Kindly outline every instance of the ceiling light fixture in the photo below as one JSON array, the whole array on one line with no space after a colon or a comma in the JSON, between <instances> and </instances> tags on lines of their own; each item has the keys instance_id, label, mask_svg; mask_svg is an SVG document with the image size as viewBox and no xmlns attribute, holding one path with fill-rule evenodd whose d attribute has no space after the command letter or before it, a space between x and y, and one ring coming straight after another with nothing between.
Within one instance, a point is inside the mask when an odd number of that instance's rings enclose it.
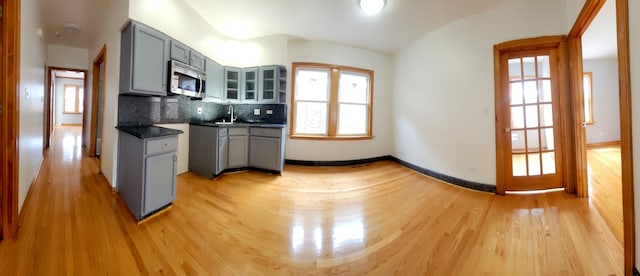
<instances>
[{"instance_id":1,"label":"ceiling light fixture","mask_svg":"<svg viewBox=\"0 0 640 276\"><path fill-rule=\"evenodd\" d=\"M384 7L386 3L386 0L358 0L360 8L367 14L372 15L379 13Z\"/></svg>"},{"instance_id":2,"label":"ceiling light fixture","mask_svg":"<svg viewBox=\"0 0 640 276\"><path fill-rule=\"evenodd\" d=\"M68 22L64 24L63 29L65 33L70 34L74 33L79 31L79 26L74 23L70 22Z\"/></svg>"}]
</instances>

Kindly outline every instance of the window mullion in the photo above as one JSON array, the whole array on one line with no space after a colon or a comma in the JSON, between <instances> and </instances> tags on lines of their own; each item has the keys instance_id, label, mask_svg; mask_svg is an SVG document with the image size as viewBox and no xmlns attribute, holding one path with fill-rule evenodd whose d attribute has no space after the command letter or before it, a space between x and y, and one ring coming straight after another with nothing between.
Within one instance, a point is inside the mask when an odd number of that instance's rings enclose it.
<instances>
[{"instance_id":1,"label":"window mullion","mask_svg":"<svg viewBox=\"0 0 640 276\"><path fill-rule=\"evenodd\" d=\"M329 102L329 110L328 114L329 118L328 123L329 123L328 130L328 136L333 137L337 136L339 104L338 102L339 84L340 71L334 67L331 71L330 81Z\"/></svg>"}]
</instances>

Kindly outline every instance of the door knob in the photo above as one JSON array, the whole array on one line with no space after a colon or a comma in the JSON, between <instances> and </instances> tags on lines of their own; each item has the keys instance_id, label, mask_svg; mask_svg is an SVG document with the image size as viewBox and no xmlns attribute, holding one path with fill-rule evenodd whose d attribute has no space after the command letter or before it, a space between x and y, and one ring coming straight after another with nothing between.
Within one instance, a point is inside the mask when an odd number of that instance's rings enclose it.
<instances>
[{"instance_id":1,"label":"door knob","mask_svg":"<svg viewBox=\"0 0 640 276\"><path fill-rule=\"evenodd\" d=\"M505 129L504 127L504 132L508 133L509 132L512 130L508 127L506 127Z\"/></svg>"}]
</instances>

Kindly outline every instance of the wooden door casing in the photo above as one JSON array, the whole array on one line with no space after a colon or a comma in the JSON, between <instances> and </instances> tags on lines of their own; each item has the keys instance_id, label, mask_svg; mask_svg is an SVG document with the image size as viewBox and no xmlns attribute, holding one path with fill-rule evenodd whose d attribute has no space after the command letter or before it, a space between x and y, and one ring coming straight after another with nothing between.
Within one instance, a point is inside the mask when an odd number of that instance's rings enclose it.
<instances>
[{"instance_id":1,"label":"wooden door casing","mask_svg":"<svg viewBox=\"0 0 640 276\"><path fill-rule=\"evenodd\" d=\"M573 168L571 158L562 158L562 156L571 156L573 135L567 131L567 126L571 126L572 119L568 116L572 114L570 102L571 98L567 80L568 70L567 51L567 36L548 36L518 40L502 43L494 46L494 65L496 120L496 188L498 194L504 194L507 190L524 190L533 188L537 189L544 179L531 180L531 184L527 184L520 188L514 189L511 162L511 149L510 132L505 132L505 128L510 126L508 87L509 82L508 75L503 73L509 68L504 68L504 62L515 53L532 54L545 49L553 53L550 58L555 65L556 71L553 83L556 87L553 102L555 102L554 111L554 133L556 138L558 159L556 170L560 179L560 186L566 189L573 184L574 180L571 173L565 173ZM503 97L505 92L508 97Z\"/></svg>"}]
</instances>

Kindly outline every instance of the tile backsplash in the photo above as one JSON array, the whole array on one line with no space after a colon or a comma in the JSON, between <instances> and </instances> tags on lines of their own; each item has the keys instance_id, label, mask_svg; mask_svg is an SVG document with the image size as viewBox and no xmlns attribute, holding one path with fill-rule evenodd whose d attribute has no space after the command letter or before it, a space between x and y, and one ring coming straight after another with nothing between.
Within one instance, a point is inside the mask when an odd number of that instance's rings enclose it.
<instances>
[{"instance_id":1,"label":"tile backsplash","mask_svg":"<svg viewBox=\"0 0 640 276\"><path fill-rule=\"evenodd\" d=\"M188 123L192 121L203 121L207 122L214 121L229 120L228 108L229 104L224 104L205 102L184 96L175 96L159 97L149 96L119 95L118 104L118 126L141 126L157 124L176 123ZM233 104L235 116L239 122L258 122L263 123L286 124L287 120L287 113L286 104ZM202 107L202 114L197 113L197 107ZM257 109L258 115L254 115ZM268 115L268 110L272 113Z\"/></svg>"}]
</instances>

